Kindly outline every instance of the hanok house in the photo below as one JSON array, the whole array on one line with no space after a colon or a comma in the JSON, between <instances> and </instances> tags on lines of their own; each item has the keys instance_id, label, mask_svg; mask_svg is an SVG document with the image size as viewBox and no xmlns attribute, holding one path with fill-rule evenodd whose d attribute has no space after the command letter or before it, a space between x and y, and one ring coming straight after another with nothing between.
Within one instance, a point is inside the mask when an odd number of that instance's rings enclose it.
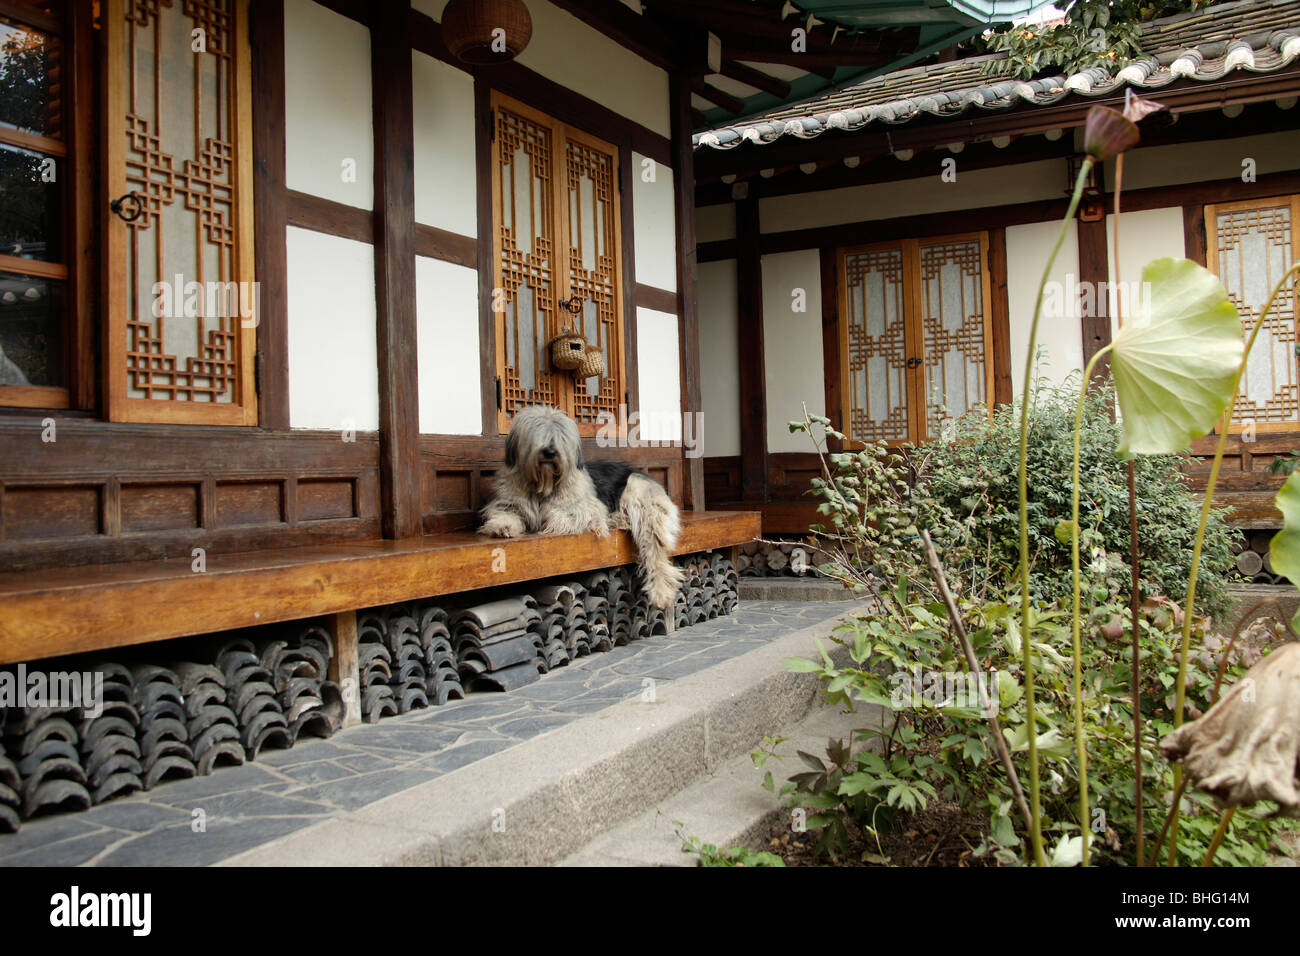
<instances>
[{"instance_id":1,"label":"hanok house","mask_svg":"<svg viewBox=\"0 0 1300 956\"><path fill-rule=\"evenodd\" d=\"M96 667L104 677L106 726L77 708L0 710L0 828L53 805L73 807L257 755L258 749L456 696L479 685L510 690L569 657L730 611L737 594L730 552L759 533L758 515L741 510L708 511L698 440L705 382L697 295L693 130L709 125L695 105L753 113L919 60L1035 3L919 3L878 11L875 4L730 0L526 0L413 0L0 0L0 665ZM648 610L626 568L635 557L627 534L489 540L472 534L515 411L531 403L555 404L579 421L588 454L625 457L661 480L687 513L678 547L691 580L670 614ZM552 367L547 346L563 331L577 332L598 360L575 376ZM728 321L711 284L707 336ZM735 428L721 408L715 450ZM558 575L579 585L537 590Z\"/></svg>"},{"instance_id":2,"label":"hanok house","mask_svg":"<svg viewBox=\"0 0 1300 956\"><path fill-rule=\"evenodd\" d=\"M710 129L696 134L696 186L706 494L710 508L760 509L765 535L803 532L815 517L805 491L816 467L807 436L787 431L803 402L855 439L913 443L935 434L941 416L1018 395L1038 284L1077 173L1086 113L1096 103L1121 108L1129 92L1166 104L1176 122L1151 132L1124 159L1119 262L1111 249L1114 162L1108 163L1089 190L1050 277L1057 310L1040 324L1044 377L1060 382L1111 339L1116 282L1138 284L1144 264L1160 256L1188 257L1221 277L1248 330L1283 271L1300 256L1295 237L1300 201L1300 1L1222 3L1143 26L1141 58L1121 70L1095 69L1025 82L988 72L999 55L975 56L904 69L736 123L710 112ZM1273 457L1300 446L1300 385L1297 378L1297 303L1292 292L1256 346L1233 421L1215 503L1234 506L1233 521L1250 530L1281 526L1272 500L1284 477L1268 473ZM1243 555L1241 569L1273 581L1258 553ZM1212 457L1217 434L1194 444L1195 454ZM1202 488L1208 460L1191 466ZM1251 536L1264 552L1268 534Z\"/></svg>"}]
</instances>

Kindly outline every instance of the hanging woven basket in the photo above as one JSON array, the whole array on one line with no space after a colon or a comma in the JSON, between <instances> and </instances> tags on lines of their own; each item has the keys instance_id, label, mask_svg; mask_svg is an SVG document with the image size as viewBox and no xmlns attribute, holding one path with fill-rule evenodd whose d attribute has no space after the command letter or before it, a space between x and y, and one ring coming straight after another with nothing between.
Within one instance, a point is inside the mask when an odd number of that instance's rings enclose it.
<instances>
[{"instance_id":1,"label":"hanging woven basket","mask_svg":"<svg viewBox=\"0 0 1300 956\"><path fill-rule=\"evenodd\" d=\"M519 55L531 40L532 24L530 13L522 0L450 0L443 12L441 23L442 37L450 52L459 59L470 64L483 65L508 62Z\"/></svg>"},{"instance_id":2,"label":"hanging woven basket","mask_svg":"<svg viewBox=\"0 0 1300 956\"><path fill-rule=\"evenodd\" d=\"M602 351L594 346L587 346L583 361L575 373L575 378L584 379L599 376L604 377L606 370L605 359Z\"/></svg>"},{"instance_id":3,"label":"hanging woven basket","mask_svg":"<svg viewBox=\"0 0 1300 956\"><path fill-rule=\"evenodd\" d=\"M581 367L586 360L587 344L584 337L580 334L571 330L567 330L551 340L549 344L552 368L561 371L572 371Z\"/></svg>"}]
</instances>

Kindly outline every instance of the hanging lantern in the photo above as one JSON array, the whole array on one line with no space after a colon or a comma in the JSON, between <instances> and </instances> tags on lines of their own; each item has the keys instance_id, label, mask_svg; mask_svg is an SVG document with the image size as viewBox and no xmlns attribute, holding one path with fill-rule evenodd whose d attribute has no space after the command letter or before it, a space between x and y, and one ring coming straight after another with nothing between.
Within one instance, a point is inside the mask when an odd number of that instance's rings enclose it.
<instances>
[{"instance_id":1,"label":"hanging lantern","mask_svg":"<svg viewBox=\"0 0 1300 956\"><path fill-rule=\"evenodd\" d=\"M444 10L441 23L443 39L451 53L459 59L470 64L483 65L508 62L520 54L528 44L532 30L531 16L522 0L450 0Z\"/></svg>"}]
</instances>

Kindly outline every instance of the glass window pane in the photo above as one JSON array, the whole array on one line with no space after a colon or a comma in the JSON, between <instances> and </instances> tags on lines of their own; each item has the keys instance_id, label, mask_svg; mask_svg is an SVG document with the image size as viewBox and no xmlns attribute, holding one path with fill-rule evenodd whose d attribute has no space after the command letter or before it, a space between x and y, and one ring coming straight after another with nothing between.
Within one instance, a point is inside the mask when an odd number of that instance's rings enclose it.
<instances>
[{"instance_id":1,"label":"glass window pane","mask_svg":"<svg viewBox=\"0 0 1300 956\"><path fill-rule=\"evenodd\" d=\"M64 386L62 356L63 282L18 274L0 273L0 385L59 387Z\"/></svg>"},{"instance_id":2,"label":"glass window pane","mask_svg":"<svg viewBox=\"0 0 1300 956\"><path fill-rule=\"evenodd\" d=\"M49 137L61 138L63 123L63 51L59 40L5 19L0 19L0 126Z\"/></svg>"},{"instance_id":3,"label":"glass window pane","mask_svg":"<svg viewBox=\"0 0 1300 956\"><path fill-rule=\"evenodd\" d=\"M40 153L0 144L0 254L43 261L62 262L61 238L62 208L58 160Z\"/></svg>"}]
</instances>

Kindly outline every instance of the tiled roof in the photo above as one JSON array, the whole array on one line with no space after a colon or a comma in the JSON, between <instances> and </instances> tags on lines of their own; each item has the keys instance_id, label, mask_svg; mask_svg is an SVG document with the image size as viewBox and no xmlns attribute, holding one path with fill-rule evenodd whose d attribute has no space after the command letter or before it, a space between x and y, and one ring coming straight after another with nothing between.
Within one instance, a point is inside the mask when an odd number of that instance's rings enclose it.
<instances>
[{"instance_id":1,"label":"tiled roof","mask_svg":"<svg viewBox=\"0 0 1300 956\"><path fill-rule=\"evenodd\" d=\"M1113 74L1101 66L1075 74L1028 81L984 76L984 64L1005 54L986 55L885 74L828 95L780 109L745 122L695 134L695 146L729 149L747 142L768 143L787 135L808 139L832 129L858 130L873 123L901 125L921 116L969 118L1023 104L1046 107L1070 96L1099 97L1130 86L1136 91L1155 91L1178 80L1216 81L1238 70L1260 73L1274 72L1300 59L1300 0L1242 0L1150 22L1142 27L1141 45L1144 56Z\"/></svg>"}]
</instances>

